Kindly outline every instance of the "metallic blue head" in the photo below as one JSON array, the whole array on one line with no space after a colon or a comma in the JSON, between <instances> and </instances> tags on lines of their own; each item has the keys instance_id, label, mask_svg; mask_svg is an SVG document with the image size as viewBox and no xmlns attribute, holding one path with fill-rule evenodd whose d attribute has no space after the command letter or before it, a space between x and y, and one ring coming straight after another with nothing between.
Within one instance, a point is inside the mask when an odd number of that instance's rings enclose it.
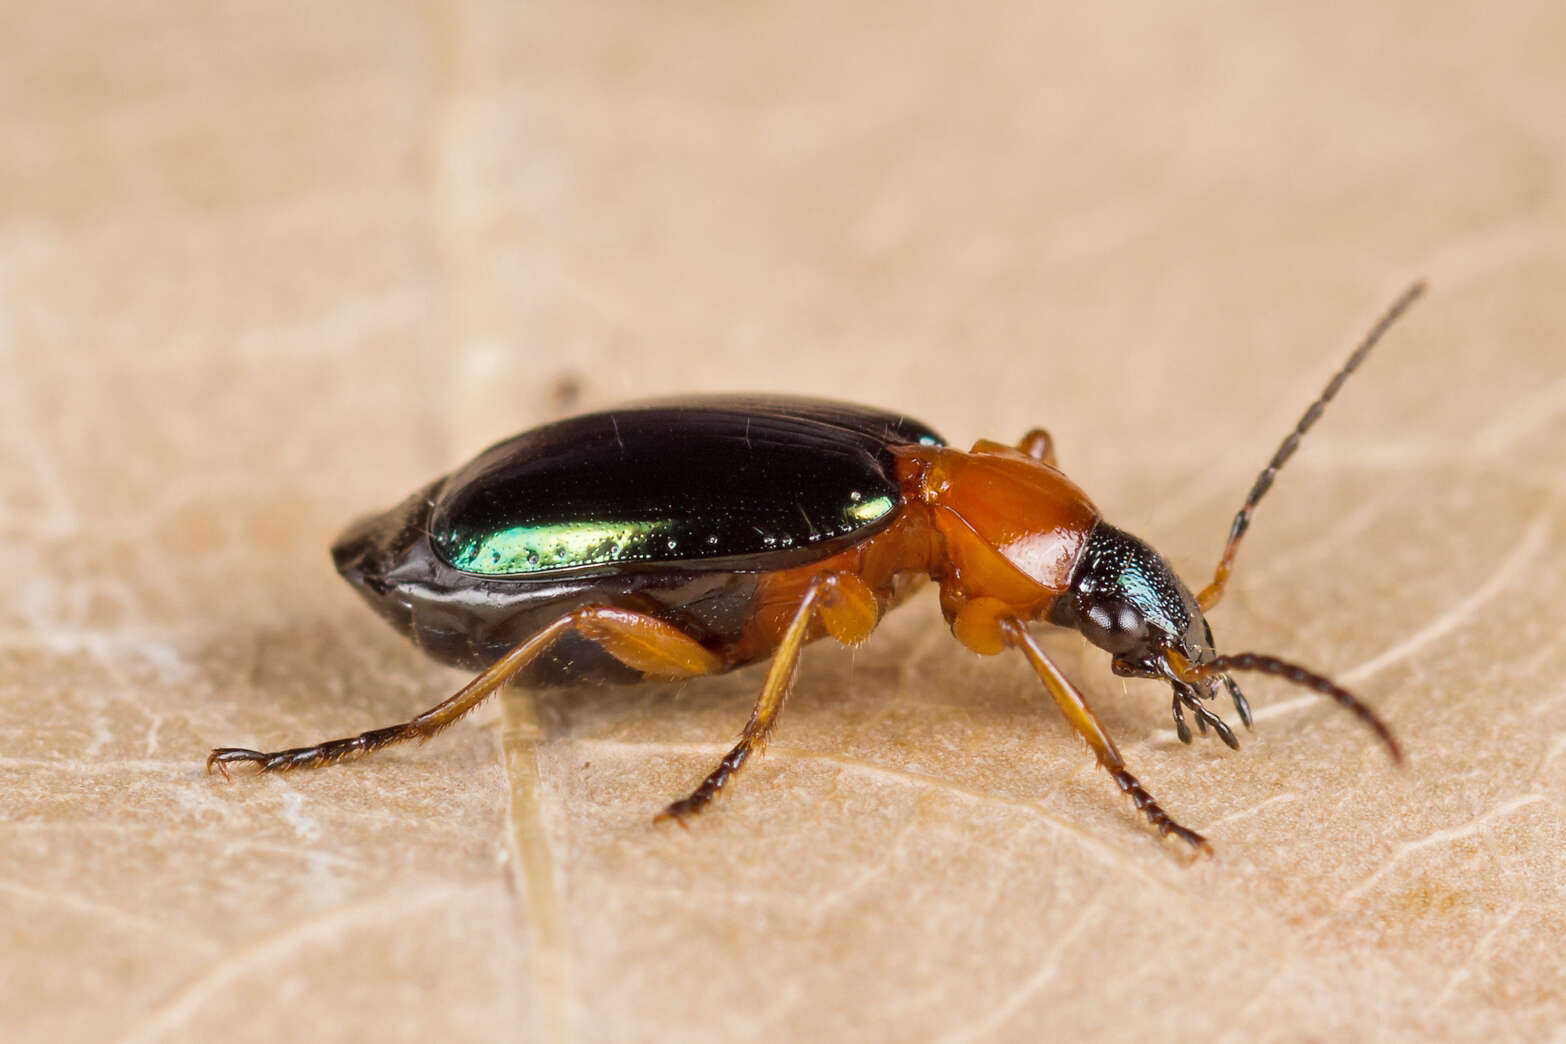
<instances>
[{"instance_id":1,"label":"metallic blue head","mask_svg":"<svg viewBox=\"0 0 1566 1044\"><path fill-rule=\"evenodd\" d=\"M1094 529L1072 575L1070 590L1057 602L1051 621L1076 628L1092 643L1113 654L1116 673L1148 677L1168 677L1167 656L1171 649L1192 663L1200 664L1215 658L1211 632L1194 596L1156 551L1143 541L1101 521Z\"/></svg>"}]
</instances>

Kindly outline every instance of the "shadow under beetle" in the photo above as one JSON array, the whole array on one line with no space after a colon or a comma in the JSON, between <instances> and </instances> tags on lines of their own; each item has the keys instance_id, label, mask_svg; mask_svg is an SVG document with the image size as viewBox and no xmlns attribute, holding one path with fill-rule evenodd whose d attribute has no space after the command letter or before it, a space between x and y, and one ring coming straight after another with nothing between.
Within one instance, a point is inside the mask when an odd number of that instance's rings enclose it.
<instances>
[{"instance_id":1,"label":"shadow under beetle","mask_svg":"<svg viewBox=\"0 0 1566 1044\"><path fill-rule=\"evenodd\" d=\"M1248 671L1278 676L1329 697L1372 729L1396 761L1401 753L1389 729L1366 705L1324 677L1269 655L1217 653L1204 613L1219 603L1256 505L1344 381L1424 288L1416 283L1381 318L1280 445L1236 515L1213 580L1195 596L1147 543L1103 521L1088 497L1057 468L1050 435L1034 429L1014 447L983 439L963 453L917 420L867 407L799 398L727 397L634 406L563 420L499 443L450 476L436 480L390 511L352 524L333 547L337 568L380 614L435 659L481 672L455 695L408 722L317 745L269 753L231 747L212 750L207 770L245 761L265 772L315 766L410 739L426 739L457 721L501 686L677 679L719 673L770 658L771 665L739 742L695 790L659 815L682 820L707 806L768 738L791 686L804 644L826 635L856 645L926 577L938 584L941 608L957 640L983 656L1018 648L1099 763L1159 831L1210 852L1206 839L1175 822L1133 776L1096 715L1028 629L1033 620L1074 628L1111 655L1116 675L1167 680L1177 735L1190 743L1187 713L1233 748L1239 743L1210 703L1224 689L1247 728L1251 710L1231 674Z\"/></svg>"}]
</instances>

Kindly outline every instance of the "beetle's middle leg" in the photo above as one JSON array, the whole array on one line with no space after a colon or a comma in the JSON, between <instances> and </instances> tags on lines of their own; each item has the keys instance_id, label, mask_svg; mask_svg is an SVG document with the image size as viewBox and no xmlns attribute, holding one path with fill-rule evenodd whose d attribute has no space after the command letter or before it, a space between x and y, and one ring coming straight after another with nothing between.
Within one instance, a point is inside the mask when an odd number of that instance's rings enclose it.
<instances>
[{"instance_id":1,"label":"beetle's middle leg","mask_svg":"<svg viewBox=\"0 0 1566 1044\"><path fill-rule=\"evenodd\" d=\"M737 744L689 796L671 804L655 818L682 821L686 816L698 813L714 799L750 756L764 748L795 678L802 648L809 636L810 625L818 618L830 636L845 644L858 644L867 638L879 621L880 605L869 585L851 573L834 573L818 577L810 583L776 649L758 700Z\"/></svg>"},{"instance_id":2,"label":"beetle's middle leg","mask_svg":"<svg viewBox=\"0 0 1566 1044\"><path fill-rule=\"evenodd\" d=\"M412 739L425 740L458 721L538 658L565 633L572 630L600 646L619 661L651 678L677 679L719 672L725 665L721 658L672 625L647 614L609 606L585 606L566 613L517 645L448 699L406 722L311 746L272 752L235 748L213 749L206 763L209 772L215 767L226 776L228 763L253 763L263 772L312 767L335 762L352 755L366 754L392 744Z\"/></svg>"},{"instance_id":3,"label":"beetle's middle leg","mask_svg":"<svg viewBox=\"0 0 1566 1044\"><path fill-rule=\"evenodd\" d=\"M1034 428L1027 432L1019 442L1017 448L1024 453L1052 467L1057 465L1052 436L1043 428Z\"/></svg>"}]
</instances>

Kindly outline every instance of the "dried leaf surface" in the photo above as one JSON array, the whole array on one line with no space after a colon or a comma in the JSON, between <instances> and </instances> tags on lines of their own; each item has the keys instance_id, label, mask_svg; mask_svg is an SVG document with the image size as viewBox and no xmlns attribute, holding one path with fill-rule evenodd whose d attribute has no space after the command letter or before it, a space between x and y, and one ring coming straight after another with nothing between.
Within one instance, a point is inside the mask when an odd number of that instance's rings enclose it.
<instances>
[{"instance_id":1,"label":"dried leaf surface","mask_svg":"<svg viewBox=\"0 0 1566 1044\"><path fill-rule=\"evenodd\" d=\"M0 76L0 852L0 1032L7 1040L494 1039L1546 1039L1566 1022L1560 940L1566 929L1566 684L1561 680L1566 418L1561 12L1556 6L1293 5L1200 14L1160 5L1051 13L1030 7L669 7L590 14L575 5L426 4L43 9L9 22ZM1261 510L1229 600L1212 617L1222 647L1294 656L1348 683L1394 724L1410 756L1398 773L1354 721L1297 689L1253 680L1259 727L1240 751L1174 741L1164 689L1119 680L1073 635L1048 637L1150 789L1219 851L1194 865L1140 824L1017 661L971 657L952 642L927 594L897 613L859 650L814 646L769 754L688 834L649 820L708 771L748 714L756 671L679 686L512 694L432 744L313 774L226 783L200 771L212 744L295 745L401 719L461 683L397 640L333 575L323 552L337 529L508 433L571 410L652 394L749 388L823 394L905 408L961 442L1051 427L1065 466L1116 523L1145 536L1199 583L1256 468L1381 307L1416 275L1433 289L1343 395Z\"/></svg>"}]
</instances>

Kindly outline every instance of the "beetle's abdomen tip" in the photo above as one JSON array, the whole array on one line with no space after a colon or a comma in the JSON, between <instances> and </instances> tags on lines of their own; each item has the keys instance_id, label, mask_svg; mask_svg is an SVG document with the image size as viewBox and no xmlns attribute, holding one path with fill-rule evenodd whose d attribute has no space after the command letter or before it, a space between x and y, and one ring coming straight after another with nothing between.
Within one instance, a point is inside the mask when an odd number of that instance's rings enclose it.
<instances>
[{"instance_id":1,"label":"beetle's abdomen tip","mask_svg":"<svg viewBox=\"0 0 1566 1044\"><path fill-rule=\"evenodd\" d=\"M331 548L333 562L340 575L360 589L384 594L388 586L388 576L407 559L415 543L421 539L427 525L431 489L427 487L418 491L390 510L356 519L339 534Z\"/></svg>"}]
</instances>

